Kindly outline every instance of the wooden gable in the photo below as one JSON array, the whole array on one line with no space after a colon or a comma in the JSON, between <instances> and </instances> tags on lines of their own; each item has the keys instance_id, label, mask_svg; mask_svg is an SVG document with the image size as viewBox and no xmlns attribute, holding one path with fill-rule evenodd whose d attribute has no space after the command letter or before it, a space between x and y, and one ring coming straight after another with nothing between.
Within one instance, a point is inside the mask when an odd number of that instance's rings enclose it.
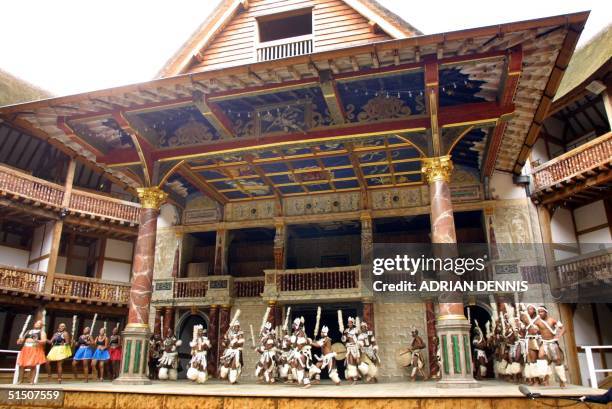
<instances>
[{"instance_id":1,"label":"wooden gable","mask_svg":"<svg viewBox=\"0 0 612 409\"><path fill-rule=\"evenodd\" d=\"M308 52L317 52L398 38L397 31L393 37L380 26L382 16L377 16L378 24L362 14L349 5L350 2L342 0L250 0L247 6L242 5L237 7L232 17L219 29L217 34L200 50L192 50L195 57L182 73L188 73L252 63L258 61L257 50L260 46L258 22L276 14L290 13L302 10L312 10L312 41L308 45Z\"/></svg>"}]
</instances>

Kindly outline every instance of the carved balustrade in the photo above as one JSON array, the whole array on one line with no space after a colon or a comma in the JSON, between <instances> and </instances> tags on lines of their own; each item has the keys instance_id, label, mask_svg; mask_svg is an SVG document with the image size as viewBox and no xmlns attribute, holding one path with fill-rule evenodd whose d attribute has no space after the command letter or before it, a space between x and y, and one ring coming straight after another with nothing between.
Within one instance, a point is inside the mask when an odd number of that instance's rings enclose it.
<instances>
[{"instance_id":1,"label":"carved balustrade","mask_svg":"<svg viewBox=\"0 0 612 409\"><path fill-rule=\"evenodd\" d=\"M534 185L534 193L547 189L556 185L571 181L575 178L582 179L592 174L600 168L608 168L612 162L612 132L607 133L555 158L533 169L532 173Z\"/></svg>"},{"instance_id":2,"label":"carved balustrade","mask_svg":"<svg viewBox=\"0 0 612 409\"><path fill-rule=\"evenodd\" d=\"M264 290L264 277L246 277L244 278L235 278L233 281L234 291L233 293L235 298L250 297L260 297Z\"/></svg>"},{"instance_id":3,"label":"carved balustrade","mask_svg":"<svg viewBox=\"0 0 612 409\"><path fill-rule=\"evenodd\" d=\"M0 266L0 288L7 290L36 294L42 294L44 289L46 278L46 274L42 272L38 272L30 269L20 268L8 266Z\"/></svg>"},{"instance_id":4,"label":"carved balustrade","mask_svg":"<svg viewBox=\"0 0 612 409\"><path fill-rule=\"evenodd\" d=\"M555 266L555 271L558 277L560 286L565 288L573 286L588 284L595 284L605 281L611 284L612 280L612 249L605 249L557 262Z\"/></svg>"}]
</instances>

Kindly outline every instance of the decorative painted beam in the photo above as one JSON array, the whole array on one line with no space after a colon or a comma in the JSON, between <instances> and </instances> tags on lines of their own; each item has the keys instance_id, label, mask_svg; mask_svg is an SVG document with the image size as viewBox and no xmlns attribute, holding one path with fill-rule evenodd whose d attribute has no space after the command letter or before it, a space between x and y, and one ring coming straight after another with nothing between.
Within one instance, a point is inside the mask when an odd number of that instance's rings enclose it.
<instances>
[{"instance_id":1,"label":"decorative painted beam","mask_svg":"<svg viewBox=\"0 0 612 409\"><path fill-rule=\"evenodd\" d=\"M226 204L228 201L228 199L211 186L205 179L196 173L191 170L188 165L184 163L177 169L177 173L178 173L182 176L190 183L204 194L221 204Z\"/></svg>"},{"instance_id":2,"label":"decorative painted beam","mask_svg":"<svg viewBox=\"0 0 612 409\"><path fill-rule=\"evenodd\" d=\"M502 74L501 84L497 98L499 105L507 105L512 104L519 83L520 77L522 71L523 55L522 47L518 46L509 51L507 56ZM494 130L488 141L483 160L481 174L481 178L490 177L495 169L495 165L499 151L501 147L503 137L507 124L508 115L502 116L498 119Z\"/></svg>"},{"instance_id":3,"label":"decorative painted beam","mask_svg":"<svg viewBox=\"0 0 612 409\"><path fill-rule=\"evenodd\" d=\"M346 116L337 90L337 86L330 70L322 70L320 78L321 81L319 85L331 116L335 124L339 125L345 123L345 118Z\"/></svg>"},{"instance_id":4,"label":"decorative painted beam","mask_svg":"<svg viewBox=\"0 0 612 409\"><path fill-rule=\"evenodd\" d=\"M193 101L195 105L210 124L219 134L222 139L230 139L232 135L231 126L227 118L211 106L208 102L206 95L198 91L193 92Z\"/></svg>"},{"instance_id":5,"label":"decorative painted beam","mask_svg":"<svg viewBox=\"0 0 612 409\"><path fill-rule=\"evenodd\" d=\"M80 134L67 122L66 117L60 116L57 120L56 126L63 131L66 136L72 141L75 142L84 148L92 153L97 156L101 156L106 153L106 149L100 144L95 142L90 142L85 139L83 135Z\"/></svg>"},{"instance_id":6,"label":"decorative painted beam","mask_svg":"<svg viewBox=\"0 0 612 409\"><path fill-rule=\"evenodd\" d=\"M425 96L427 112L429 114L431 134L432 138L431 145L431 157L437 157L441 155L441 143L438 110L439 112L439 66L436 60L428 60L425 64L425 71L424 75L425 83Z\"/></svg>"},{"instance_id":7,"label":"decorative painted beam","mask_svg":"<svg viewBox=\"0 0 612 409\"><path fill-rule=\"evenodd\" d=\"M150 187L154 182L153 178L154 162L152 155L154 149L147 139L140 134L129 122L126 118L124 112L114 112L113 118L122 130L126 132L130 137L133 143L141 165L143 173L145 185Z\"/></svg>"},{"instance_id":8,"label":"decorative painted beam","mask_svg":"<svg viewBox=\"0 0 612 409\"><path fill-rule=\"evenodd\" d=\"M285 144L289 145L301 142L315 142L367 137L397 133L408 133L422 131L430 127L430 117L420 115L406 119L383 122L359 124L353 124L335 128L310 130L306 132L279 135L263 136L259 138L237 139L221 141L214 144L171 148L156 151L152 153L154 161L165 161L208 156L224 153L236 152L254 148L277 147ZM468 111L462 106L440 108L438 121L439 126L462 125L484 123L489 123L504 115L514 112L514 105L503 107L494 102L471 103ZM121 163L133 162L136 158L134 154L123 150L111 151L106 156L98 158L100 162L110 165Z\"/></svg>"},{"instance_id":9,"label":"decorative painted beam","mask_svg":"<svg viewBox=\"0 0 612 409\"><path fill-rule=\"evenodd\" d=\"M252 155L245 155L245 160L256 174L273 190L275 198L278 200L282 199L282 194L279 189L275 187L275 185L269 177L254 163Z\"/></svg>"}]
</instances>

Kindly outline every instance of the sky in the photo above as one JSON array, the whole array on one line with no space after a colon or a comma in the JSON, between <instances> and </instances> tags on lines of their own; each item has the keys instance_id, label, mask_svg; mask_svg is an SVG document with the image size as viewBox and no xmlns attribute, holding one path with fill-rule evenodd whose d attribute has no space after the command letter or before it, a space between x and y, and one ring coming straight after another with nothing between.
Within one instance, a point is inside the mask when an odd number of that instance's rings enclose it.
<instances>
[{"instance_id":1,"label":"sky","mask_svg":"<svg viewBox=\"0 0 612 409\"><path fill-rule=\"evenodd\" d=\"M1 9L3 17L0 27L0 68L11 73L56 95L66 95L150 80L211 12L218 0L79 0L16 0L4 2ZM592 11L579 43L582 44L612 21L612 1L600 0L484 0L442 1L378 0L385 6L426 34L430 34L588 10Z\"/></svg>"}]
</instances>

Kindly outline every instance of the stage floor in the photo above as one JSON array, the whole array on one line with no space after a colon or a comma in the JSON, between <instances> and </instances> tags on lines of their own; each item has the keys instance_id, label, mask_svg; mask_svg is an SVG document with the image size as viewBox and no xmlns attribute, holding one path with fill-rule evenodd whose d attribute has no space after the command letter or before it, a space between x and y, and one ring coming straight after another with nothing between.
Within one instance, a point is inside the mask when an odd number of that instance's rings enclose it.
<instances>
[{"instance_id":1,"label":"stage floor","mask_svg":"<svg viewBox=\"0 0 612 409\"><path fill-rule=\"evenodd\" d=\"M51 389L69 392L100 392L174 395L201 396L297 398L297 397L346 398L500 398L517 398L522 397L517 385L495 380L479 381L480 387L476 388L455 389L437 388L435 381L419 382L396 382L372 384L359 383L352 385L345 383L339 386L326 382L305 389L295 385L281 384L266 385L248 382L232 385L216 380L211 380L201 386L184 380L174 381L155 381L150 385L114 385L111 381L86 383L78 380L64 380L62 384L48 382L44 379L38 385L23 384L19 385L1 384L0 389ZM530 387L531 391L547 396L577 396L604 393L605 391L592 389L584 386L570 385L565 390L555 386L543 387Z\"/></svg>"}]
</instances>

